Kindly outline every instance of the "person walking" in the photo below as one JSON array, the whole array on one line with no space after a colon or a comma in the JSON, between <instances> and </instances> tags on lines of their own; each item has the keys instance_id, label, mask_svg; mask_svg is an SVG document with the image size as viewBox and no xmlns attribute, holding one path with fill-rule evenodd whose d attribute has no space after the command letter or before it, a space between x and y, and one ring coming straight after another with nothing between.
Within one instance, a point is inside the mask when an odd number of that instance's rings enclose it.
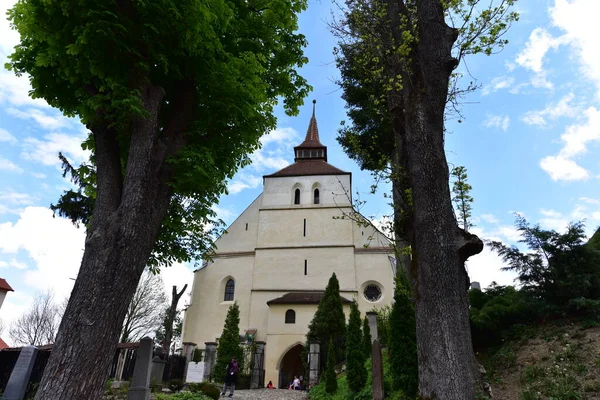
<instances>
[{"instance_id":1,"label":"person walking","mask_svg":"<svg viewBox=\"0 0 600 400\"><path fill-rule=\"evenodd\" d=\"M226 371L226 375L224 381L224 385L222 391L221 396L225 396L227 390L227 386L231 387L230 388L230 393L228 397L232 397L234 393L236 380L239 368L237 360L234 356L231 362L227 364Z\"/></svg>"}]
</instances>

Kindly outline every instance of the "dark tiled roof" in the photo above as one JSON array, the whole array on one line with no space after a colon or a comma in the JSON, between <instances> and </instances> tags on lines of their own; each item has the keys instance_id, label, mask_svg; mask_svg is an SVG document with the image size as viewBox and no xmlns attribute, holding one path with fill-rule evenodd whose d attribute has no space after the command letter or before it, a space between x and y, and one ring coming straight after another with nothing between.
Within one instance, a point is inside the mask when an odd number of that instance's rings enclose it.
<instances>
[{"instance_id":1,"label":"dark tiled roof","mask_svg":"<svg viewBox=\"0 0 600 400\"><path fill-rule=\"evenodd\" d=\"M304 160L296 162L270 175L265 176L268 177L302 176L311 175L349 175L351 172L345 172L324 161L319 159L313 160Z\"/></svg>"},{"instance_id":2,"label":"dark tiled roof","mask_svg":"<svg viewBox=\"0 0 600 400\"><path fill-rule=\"evenodd\" d=\"M291 292L286 294L281 297L268 301L266 305L279 304L319 304L324 295L324 291L317 292L316 290L312 292ZM348 304L352 302L341 295L340 298L343 304Z\"/></svg>"},{"instance_id":3,"label":"dark tiled roof","mask_svg":"<svg viewBox=\"0 0 600 400\"><path fill-rule=\"evenodd\" d=\"M0 279L0 290L9 291L14 291L10 285L9 285L5 279L1 278Z\"/></svg>"}]
</instances>

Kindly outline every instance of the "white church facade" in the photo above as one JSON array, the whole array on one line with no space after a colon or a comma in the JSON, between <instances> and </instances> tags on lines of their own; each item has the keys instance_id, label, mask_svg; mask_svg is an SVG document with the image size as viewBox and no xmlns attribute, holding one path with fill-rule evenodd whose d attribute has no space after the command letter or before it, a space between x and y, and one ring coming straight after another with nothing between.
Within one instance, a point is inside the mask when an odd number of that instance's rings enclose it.
<instances>
[{"instance_id":1,"label":"white church facade","mask_svg":"<svg viewBox=\"0 0 600 400\"><path fill-rule=\"evenodd\" d=\"M254 340L266 343L264 357L265 382L271 381L277 386L296 375L302 375L300 354L305 343L309 325L331 275L335 272L340 284L340 293L348 315L350 300L356 299L362 314L372 309L391 304L393 296L393 279L395 271L393 251L387 238L371 225L365 226L342 216L352 212L351 195L351 175L327 163L327 147L321 144L313 108L313 113L304 142L295 148L295 162L279 171L264 177L262 192L215 243L216 251L211 261L195 272L190 304L186 311L183 329L183 343L196 343L198 348L203 349L206 343L216 342L220 336L228 308L235 300L240 308L240 335L251 332Z\"/></svg>"}]
</instances>

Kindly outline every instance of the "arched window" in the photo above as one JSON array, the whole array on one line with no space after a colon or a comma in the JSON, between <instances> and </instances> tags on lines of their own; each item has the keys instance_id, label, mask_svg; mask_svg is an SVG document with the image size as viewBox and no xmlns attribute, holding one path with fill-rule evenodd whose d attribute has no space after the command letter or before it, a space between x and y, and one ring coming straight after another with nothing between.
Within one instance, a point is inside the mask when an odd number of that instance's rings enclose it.
<instances>
[{"instance_id":1,"label":"arched window","mask_svg":"<svg viewBox=\"0 0 600 400\"><path fill-rule=\"evenodd\" d=\"M295 188L294 200L294 204L300 204L300 190L298 187L296 190Z\"/></svg>"},{"instance_id":2,"label":"arched window","mask_svg":"<svg viewBox=\"0 0 600 400\"><path fill-rule=\"evenodd\" d=\"M320 199L319 194L320 196L319 190L320 189L316 188L314 190L314 204L320 204Z\"/></svg>"},{"instance_id":3,"label":"arched window","mask_svg":"<svg viewBox=\"0 0 600 400\"><path fill-rule=\"evenodd\" d=\"M291 309L290 309L286 311L285 316L285 323L288 324L295 324L296 316L295 311Z\"/></svg>"},{"instance_id":4,"label":"arched window","mask_svg":"<svg viewBox=\"0 0 600 400\"><path fill-rule=\"evenodd\" d=\"M225 289L224 297L224 301L234 301L235 283L233 279L229 279L226 284Z\"/></svg>"}]
</instances>

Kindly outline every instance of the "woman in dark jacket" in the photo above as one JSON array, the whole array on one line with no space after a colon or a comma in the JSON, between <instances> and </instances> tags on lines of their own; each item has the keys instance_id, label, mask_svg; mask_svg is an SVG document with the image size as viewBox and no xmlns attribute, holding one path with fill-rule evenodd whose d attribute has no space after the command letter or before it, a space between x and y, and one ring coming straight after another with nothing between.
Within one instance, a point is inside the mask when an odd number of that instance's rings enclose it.
<instances>
[{"instance_id":1,"label":"woman in dark jacket","mask_svg":"<svg viewBox=\"0 0 600 400\"><path fill-rule=\"evenodd\" d=\"M223 396L226 394L227 386L230 385L230 392L229 397L232 397L235 389L236 378L238 373L239 368L237 361L235 357L233 357L231 362L227 364L226 371L226 376L225 376L223 389L221 395Z\"/></svg>"}]
</instances>

